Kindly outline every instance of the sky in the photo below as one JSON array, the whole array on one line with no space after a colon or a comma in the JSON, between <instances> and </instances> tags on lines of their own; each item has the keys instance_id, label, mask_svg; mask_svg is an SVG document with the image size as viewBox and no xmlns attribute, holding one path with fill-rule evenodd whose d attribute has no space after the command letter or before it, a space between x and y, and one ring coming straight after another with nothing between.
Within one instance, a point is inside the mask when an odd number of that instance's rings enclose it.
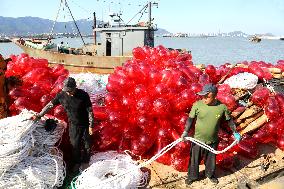
<instances>
[{"instance_id":1,"label":"sky","mask_svg":"<svg viewBox=\"0 0 284 189\"><path fill-rule=\"evenodd\" d=\"M167 30L173 33L181 32L190 33L212 33L238 31L242 31L249 34L271 33L275 35L279 35L284 36L284 0L157 0L159 7L152 7L152 15L154 18L154 22L159 27ZM92 19L92 14L95 10L98 19L102 19L106 21L108 13L122 11L122 18L126 23L147 3L147 0L68 0L68 3L75 19ZM31 16L55 20L59 6L61 0L0 0L0 16L9 17L16 17ZM66 8L63 11L62 7L58 19L60 21L69 21L71 18ZM139 14L133 19L133 23L138 21L141 14ZM144 13L140 21L147 20L146 13Z\"/></svg>"}]
</instances>

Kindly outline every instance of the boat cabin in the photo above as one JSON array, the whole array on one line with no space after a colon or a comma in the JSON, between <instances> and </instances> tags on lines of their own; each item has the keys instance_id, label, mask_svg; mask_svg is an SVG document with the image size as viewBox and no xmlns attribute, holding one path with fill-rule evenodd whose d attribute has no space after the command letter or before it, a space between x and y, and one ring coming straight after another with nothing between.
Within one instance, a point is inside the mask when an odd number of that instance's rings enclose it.
<instances>
[{"instance_id":1,"label":"boat cabin","mask_svg":"<svg viewBox=\"0 0 284 189\"><path fill-rule=\"evenodd\" d=\"M95 28L96 32L100 33L100 42L96 44L96 54L100 56L126 56L131 54L133 49L134 48L138 46L149 46L153 47L154 45L154 30L148 27L138 26L122 26L118 27L107 27Z\"/></svg>"},{"instance_id":2,"label":"boat cabin","mask_svg":"<svg viewBox=\"0 0 284 189\"><path fill-rule=\"evenodd\" d=\"M134 25L130 25L124 23L120 16L123 14L119 13L110 13L109 16L110 20L106 23L99 24L97 27L96 22L96 15L94 12L94 23L93 28L95 44L95 49L94 54L101 56L127 56L132 54L133 48L140 46L147 46L154 47L154 31L158 29L152 24L152 20L151 13L152 2L149 2L142 10L149 8L149 20L146 22L140 22ZM96 42L97 33L99 34L100 42Z\"/></svg>"}]
</instances>

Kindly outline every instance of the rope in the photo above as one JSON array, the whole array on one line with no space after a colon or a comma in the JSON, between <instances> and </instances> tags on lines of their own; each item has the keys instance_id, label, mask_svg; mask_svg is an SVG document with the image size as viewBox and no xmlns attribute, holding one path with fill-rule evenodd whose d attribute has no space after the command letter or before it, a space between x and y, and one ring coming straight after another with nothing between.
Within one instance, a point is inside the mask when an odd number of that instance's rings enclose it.
<instances>
[{"instance_id":1,"label":"rope","mask_svg":"<svg viewBox=\"0 0 284 189\"><path fill-rule=\"evenodd\" d=\"M71 0L71 2L72 2L78 7L85 11L88 15L90 15L90 13L94 12L90 9L87 9L81 6L77 3L75 1ZM88 19L92 18L90 17L92 16L88 16L87 20Z\"/></svg>"},{"instance_id":2,"label":"rope","mask_svg":"<svg viewBox=\"0 0 284 189\"><path fill-rule=\"evenodd\" d=\"M50 34L50 36L53 34L54 28L58 18L61 7L62 3L62 0L60 2L60 3L56 16L54 21L53 24Z\"/></svg>"},{"instance_id":3,"label":"rope","mask_svg":"<svg viewBox=\"0 0 284 189\"><path fill-rule=\"evenodd\" d=\"M76 81L77 87L80 89L82 89L87 92L90 96L94 96L99 94L103 92L105 95L106 91L105 88L106 88L108 77L109 76L95 74L91 73L80 73L78 74L70 74L70 77L73 77Z\"/></svg>"},{"instance_id":4,"label":"rope","mask_svg":"<svg viewBox=\"0 0 284 189\"><path fill-rule=\"evenodd\" d=\"M33 132L33 137L37 144L44 145L53 146L61 139L64 132L67 127L67 125L65 122L59 121L54 131L50 132L46 132L44 128L44 123L46 123L42 120L37 123L37 127L36 128Z\"/></svg>"},{"instance_id":5,"label":"rope","mask_svg":"<svg viewBox=\"0 0 284 189\"><path fill-rule=\"evenodd\" d=\"M258 82L258 77L255 75L251 73L245 72L241 73L234 75L224 81L224 84L228 84L231 88L248 89L252 89L255 88Z\"/></svg>"},{"instance_id":6,"label":"rope","mask_svg":"<svg viewBox=\"0 0 284 189\"><path fill-rule=\"evenodd\" d=\"M76 80L77 86L80 89L82 89L88 93L90 97L91 103L97 105L101 104L103 102L102 99L104 99L105 95L107 92L106 87L108 79L108 75L102 75L90 73L80 73L78 74L70 74L70 77L72 77Z\"/></svg>"},{"instance_id":7,"label":"rope","mask_svg":"<svg viewBox=\"0 0 284 189\"><path fill-rule=\"evenodd\" d=\"M65 171L65 165L62 152L55 147L51 147L60 140L66 127L66 123L59 121L55 130L51 133L46 132L44 128L44 120L42 120L35 122L29 119L34 115L33 111L23 110L19 115L2 119L0 121L0 189L5 188L11 189L26 188L49 188L60 187L63 183L66 174Z\"/></svg>"},{"instance_id":8,"label":"rope","mask_svg":"<svg viewBox=\"0 0 284 189\"><path fill-rule=\"evenodd\" d=\"M142 14L142 11L148 7L148 4L146 4L143 8L132 17L126 24L127 26L138 14Z\"/></svg>"},{"instance_id":9,"label":"rope","mask_svg":"<svg viewBox=\"0 0 284 189\"><path fill-rule=\"evenodd\" d=\"M142 187L146 185L145 179L145 175L137 172L141 168L147 166L170 150L180 142L183 140L180 138L175 141L171 143L166 146L158 153L148 160L138 165L133 162L131 164L136 166L130 166L126 169L120 159L126 157L123 154L119 155L115 155L114 152L108 153L107 154L99 153L95 156L91 158L92 165L84 171L83 171L81 175L73 180L72 185L72 189L97 188L110 188L112 187L117 188L121 188L121 185L125 186L126 182L128 184L126 188L133 188ZM198 140L191 137L185 137L185 139L194 143L215 154L219 154L223 153L227 151L239 142L237 140L233 141L229 146L222 150L218 151ZM113 173L115 169L116 171L114 175L111 174L112 177L106 179L104 171L108 173ZM130 163L132 158L129 156L122 160ZM131 178L135 181L136 185L135 186L126 179ZM120 164L117 168L113 168L113 162ZM137 178L135 178L140 175L141 180L137 183ZM133 176L136 174L136 177Z\"/></svg>"},{"instance_id":10,"label":"rope","mask_svg":"<svg viewBox=\"0 0 284 189\"><path fill-rule=\"evenodd\" d=\"M265 87L269 89L271 93L277 94L276 93L276 92L273 86L270 84L269 83L266 79L262 79L264 80Z\"/></svg>"},{"instance_id":11,"label":"rope","mask_svg":"<svg viewBox=\"0 0 284 189\"><path fill-rule=\"evenodd\" d=\"M84 171L83 170L82 174L72 181L71 188L82 189L92 188L101 189L110 189L114 188L118 189L133 188L137 188L137 186L145 186L147 182L148 177L149 177L148 173L142 172L137 166L137 162L132 160L131 156L124 154L120 154L114 151L110 151L106 152L101 152L96 154L92 156L90 162L92 165ZM101 181L112 177L116 175L120 175L130 169L132 172L127 174L123 176L122 182L108 182L103 185L98 185Z\"/></svg>"},{"instance_id":12,"label":"rope","mask_svg":"<svg viewBox=\"0 0 284 189\"><path fill-rule=\"evenodd\" d=\"M5 173L3 177L1 177L0 182L0 188L22 188L19 186L23 186L23 188L50 188L62 186L65 175L65 165L62 158L61 153L52 155L51 156L50 152L47 153L40 150L35 150L33 156L28 157L17 165ZM20 179L14 180L13 178L15 176ZM49 149L43 149L46 151L52 151Z\"/></svg>"}]
</instances>

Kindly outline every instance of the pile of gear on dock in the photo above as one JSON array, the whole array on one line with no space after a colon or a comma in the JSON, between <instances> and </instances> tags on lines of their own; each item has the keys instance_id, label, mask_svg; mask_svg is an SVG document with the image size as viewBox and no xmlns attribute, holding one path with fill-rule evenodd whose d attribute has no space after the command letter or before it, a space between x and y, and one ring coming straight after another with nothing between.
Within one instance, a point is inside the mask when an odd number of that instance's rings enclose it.
<instances>
[{"instance_id":1,"label":"pile of gear on dock","mask_svg":"<svg viewBox=\"0 0 284 189\"><path fill-rule=\"evenodd\" d=\"M121 67L117 67L109 77L109 81L106 87L108 92L105 97L105 106L94 106L94 113L96 118L101 120L99 126L97 150L117 150L121 152L129 149L135 154L147 158L151 157L168 144L178 139L183 131L188 116L187 114L191 108L192 104L200 98L196 93L200 91L203 85L210 82L217 84L219 90L217 98L232 111L238 129L243 135L243 140L229 152L217 156L218 164L225 168L232 167L235 159L241 154L253 158L258 156L258 144L270 142L281 149L284 149L284 127L282 117L284 110L283 94L278 92L283 87L282 81L284 66L284 61L280 60L275 64L266 63L262 61L242 62L236 65L226 64L217 67L209 65L203 67L192 65L191 55L186 53L181 54L174 50L170 51L162 46L154 48L137 48L133 50L133 59L127 62ZM189 160L188 154L190 147L190 143L180 143L168 153L156 160L164 164L169 165L180 171L186 171ZM226 124L222 124L220 133L218 150L222 150L234 141L230 130Z\"/></svg>"},{"instance_id":2,"label":"pile of gear on dock","mask_svg":"<svg viewBox=\"0 0 284 189\"><path fill-rule=\"evenodd\" d=\"M202 66L193 65L191 55L187 53L181 53L175 50L169 50L161 46L154 48L145 47L133 49L133 58L125 63L122 67L116 67L113 74L109 75L107 84L104 80L99 81L91 75L80 76L76 78L84 90L88 91L92 99L95 118L99 121L95 127L93 151L107 151L114 150L121 152L128 150L143 158L150 158L168 144L178 139L183 131L189 112L193 103L201 98L195 94L200 91L203 85L210 83L218 84L218 99L230 109L238 129L243 135L242 141L226 153L217 155L217 163L224 168L232 167L236 158L241 155L252 158L258 157L258 145L262 143L272 143L284 151L284 122L283 118L284 108L283 82L284 60L280 60L274 64L261 61L242 62L234 65L227 63L218 67L212 65ZM18 86L10 90L10 110L13 115L16 115L24 108L38 112L62 88L62 82L68 75L68 71L59 65L50 69L44 60L33 58L23 54L18 56L12 56L12 61L9 62L6 77L17 77L22 83ZM190 143L179 143L172 150L160 157L157 161L167 165L171 165L179 171L186 171L188 167ZM230 130L226 124L222 124L219 136L219 142L218 151L226 148L234 139ZM66 116L61 106L57 106L51 114L60 119L66 120ZM39 60L41 64L33 64Z\"/></svg>"},{"instance_id":3,"label":"pile of gear on dock","mask_svg":"<svg viewBox=\"0 0 284 189\"><path fill-rule=\"evenodd\" d=\"M55 95L62 88L64 79L70 74L61 64L49 69L47 60L43 59L34 59L26 54L22 54L18 56L11 56L12 61L9 62L7 70L5 74L8 82L9 91L9 106L10 114L15 116L0 120L1 142L2 149L0 154L1 162L0 170L1 170L0 188L50 188L62 186L65 175L65 165L62 150L67 158L70 152L67 147L69 142L66 131L67 125L63 120L67 118L61 106L57 107L43 120L36 122L30 120L35 111L39 112ZM76 74L71 76L77 79L78 87L84 89L89 92L93 103L97 103L106 92L105 88L107 80L107 76L99 76L95 74ZM57 148L62 140L61 151ZM45 119L50 117L52 119Z\"/></svg>"}]
</instances>

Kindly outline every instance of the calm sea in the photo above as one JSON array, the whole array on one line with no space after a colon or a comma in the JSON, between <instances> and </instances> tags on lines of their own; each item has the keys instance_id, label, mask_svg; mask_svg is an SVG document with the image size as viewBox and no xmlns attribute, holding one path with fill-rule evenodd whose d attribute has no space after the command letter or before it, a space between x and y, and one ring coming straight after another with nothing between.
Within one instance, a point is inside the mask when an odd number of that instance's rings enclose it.
<instances>
[{"instance_id":1,"label":"calm sea","mask_svg":"<svg viewBox=\"0 0 284 189\"><path fill-rule=\"evenodd\" d=\"M155 40L155 45L163 45L169 48L184 48L192 52L193 60L194 64L200 64L202 63L208 65L208 64L219 65L223 64L227 62L231 63L235 63L240 61L249 60L247 61L255 60L259 61L261 60L272 63L276 63L280 59L284 59L284 40L263 40L259 43L255 43L251 42L246 38L238 37L220 37L198 38L168 38L156 37ZM22 51L19 47L12 43L0 43L0 52L4 57L8 57L11 54L18 54L22 52ZM82 41L78 38L61 38L53 40L56 44L62 41L69 43L69 46L76 47L82 46ZM85 43L89 43L93 41L91 38L85 38Z\"/></svg>"}]
</instances>

